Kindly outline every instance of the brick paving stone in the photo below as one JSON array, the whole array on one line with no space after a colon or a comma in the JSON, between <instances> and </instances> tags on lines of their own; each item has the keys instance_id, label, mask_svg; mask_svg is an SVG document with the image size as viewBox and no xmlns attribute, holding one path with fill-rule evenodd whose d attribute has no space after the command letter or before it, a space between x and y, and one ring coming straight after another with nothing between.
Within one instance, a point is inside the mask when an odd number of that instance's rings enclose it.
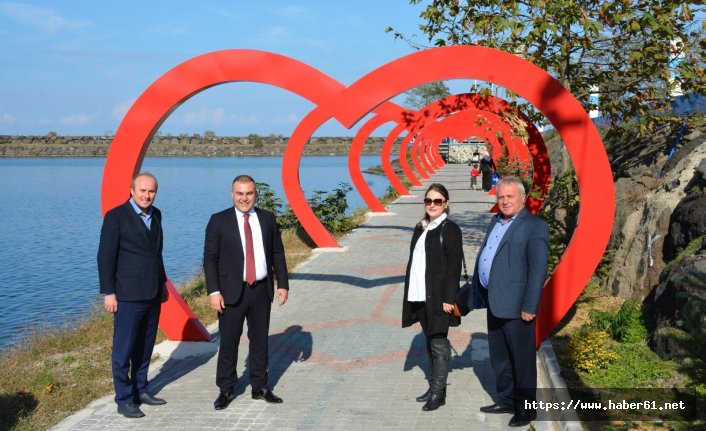
<instances>
[{"instance_id":1,"label":"brick paving stone","mask_svg":"<svg viewBox=\"0 0 706 431\"><path fill-rule=\"evenodd\" d=\"M183 343L165 342L156 349L162 356L151 369L151 390L169 402L163 406L144 406L145 417L131 420L118 415L111 396L96 401L88 408L55 427L56 431L130 430L363 430L451 430L482 429L486 431L505 430L511 415L486 415L479 412L479 407L492 403L494 380L489 361L484 310L479 310L464 318L461 326L449 331L453 348L446 405L434 412L423 412L414 398L426 390L426 355L419 327L402 329L400 325L404 275L413 227L423 214L422 200L426 186L412 189L412 197L402 197L388 207L389 216L371 215L364 224L340 241L343 251L317 251L292 274L290 297L285 307L273 306L270 335L270 381L275 393L284 399L284 404L274 405L251 399L246 367L247 337L241 340L238 372L241 378L235 390L237 397L226 410L215 411L212 404L218 393L215 383L217 343ZM494 197L468 189L468 166L448 164L433 176L433 181L446 184L451 196L451 217L463 230L466 262L472 266L490 216ZM537 429L556 430L556 423L536 422Z\"/></svg>"}]
</instances>

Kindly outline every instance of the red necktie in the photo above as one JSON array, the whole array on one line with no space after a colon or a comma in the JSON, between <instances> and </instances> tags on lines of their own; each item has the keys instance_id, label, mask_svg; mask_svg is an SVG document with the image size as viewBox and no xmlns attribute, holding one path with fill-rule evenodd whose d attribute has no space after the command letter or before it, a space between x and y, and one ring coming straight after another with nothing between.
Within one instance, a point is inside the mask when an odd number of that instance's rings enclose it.
<instances>
[{"instance_id":1,"label":"red necktie","mask_svg":"<svg viewBox=\"0 0 706 431\"><path fill-rule=\"evenodd\" d=\"M249 221L250 214L245 213L244 216L245 249L246 249L245 263L246 273L246 282L250 285L254 284L256 280L255 260L254 253L254 249L252 231L250 226Z\"/></svg>"}]
</instances>

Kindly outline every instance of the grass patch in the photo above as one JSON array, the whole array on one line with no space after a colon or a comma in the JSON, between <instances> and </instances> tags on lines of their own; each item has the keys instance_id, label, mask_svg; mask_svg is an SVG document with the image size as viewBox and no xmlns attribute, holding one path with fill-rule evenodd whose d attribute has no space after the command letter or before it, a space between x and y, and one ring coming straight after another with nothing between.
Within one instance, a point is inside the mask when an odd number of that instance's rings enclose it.
<instances>
[{"instance_id":1,"label":"grass patch","mask_svg":"<svg viewBox=\"0 0 706 431\"><path fill-rule=\"evenodd\" d=\"M113 391L110 363L110 356L112 340L112 316L95 312L74 329L50 329L39 331L23 341L22 345L3 354L0 363L3 371L0 375L0 430L38 430L47 429L71 414L85 407L88 403Z\"/></svg>"},{"instance_id":2,"label":"grass patch","mask_svg":"<svg viewBox=\"0 0 706 431\"><path fill-rule=\"evenodd\" d=\"M557 333L552 336L553 345L562 366L562 374L573 398L583 401L608 401L606 395L624 389L635 396L639 394L643 400L673 401L678 397L691 397L691 403L701 412L706 399L697 382L683 371L683 365L675 361L663 360L648 347L648 335L651 329L652 315L635 301L623 301L619 298L603 296L585 296L575 304L574 313ZM682 421L651 422L647 421L627 421L617 412L610 411L603 413L600 420L596 421L595 412L578 410L577 414L584 420L583 426L588 429L605 430L702 429L705 423L702 418L693 423ZM672 393L670 389L659 388L685 388ZM603 339L598 338L595 334L603 334Z\"/></svg>"},{"instance_id":3,"label":"grass patch","mask_svg":"<svg viewBox=\"0 0 706 431\"><path fill-rule=\"evenodd\" d=\"M704 236L698 237L689 242L686 247L680 251L674 259L666 264L664 271L668 271L676 266L681 262L687 257L695 255L700 248L703 243L706 239L706 235Z\"/></svg>"}]
</instances>

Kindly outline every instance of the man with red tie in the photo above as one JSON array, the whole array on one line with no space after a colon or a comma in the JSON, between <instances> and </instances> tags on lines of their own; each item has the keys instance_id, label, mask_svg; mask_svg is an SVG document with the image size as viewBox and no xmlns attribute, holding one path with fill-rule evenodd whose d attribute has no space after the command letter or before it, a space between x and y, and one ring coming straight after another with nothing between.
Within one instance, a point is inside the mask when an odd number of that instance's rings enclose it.
<instances>
[{"instance_id":1,"label":"man with red tie","mask_svg":"<svg viewBox=\"0 0 706 431\"><path fill-rule=\"evenodd\" d=\"M204 268L210 305L218 313L219 321L220 345L217 364L216 383L220 390L219 396L214 403L215 410L225 409L235 397L234 391L237 381L237 371L238 345L246 318L248 323L249 353L249 376L253 399L261 399L271 403L282 403L282 399L273 394L268 385L268 336L271 305L275 295L281 306L286 302L288 295L288 278L284 248L274 214L254 206L257 199L256 184L253 178L247 175L240 175L233 180L231 194L234 206L211 216L206 229L204 249ZM274 289L274 278L278 281L276 295Z\"/></svg>"}]
</instances>

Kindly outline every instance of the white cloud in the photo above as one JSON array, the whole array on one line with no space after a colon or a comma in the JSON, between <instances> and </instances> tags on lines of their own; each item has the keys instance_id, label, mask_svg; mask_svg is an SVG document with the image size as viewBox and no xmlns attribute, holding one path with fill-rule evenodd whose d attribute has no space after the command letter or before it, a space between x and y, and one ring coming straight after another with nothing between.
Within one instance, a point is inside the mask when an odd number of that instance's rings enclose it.
<instances>
[{"instance_id":1,"label":"white cloud","mask_svg":"<svg viewBox=\"0 0 706 431\"><path fill-rule=\"evenodd\" d=\"M200 125L240 124L243 125L253 125L259 123L259 119L253 114L248 116L234 115L228 115L223 107L219 107L211 109L204 105L202 105L198 110L184 113L180 119L182 124L189 126Z\"/></svg>"},{"instance_id":2,"label":"white cloud","mask_svg":"<svg viewBox=\"0 0 706 431\"><path fill-rule=\"evenodd\" d=\"M0 116L0 125L11 125L15 124L16 120L16 117L6 112L3 112Z\"/></svg>"},{"instance_id":3,"label":"white cloud","mask_svg":"<svg viewBox=\"0 0 706 431\"><path fill-rule=\"evenodd\" d=\"M365 27L365 23L363 19L362 20L360 16L353 16L349 17L348 21L352 28L357 29L364 29Z\"/></svg>"},{"instance_id":4,"label":"white cloud","mask_svg":"<svg viewBox=\"0 0 706 431\"><path fill-rule=\"evenodd\" d=\"M98 115L94 114L76 114L63 117L60 122L62 125L75 126L83 126L88 124Z\"/></svg>"},{"instance_id":5,"label":"white cloud","mask_svg":"<svg viewBox=\"0 0 706 431\"><path fill-rule=\"evenodd\" d=\"M234 123L241 125L247 125L251 126L260 123L259 119L256 115L252 114L248 116L237 116L237 115L232 117Z\"/></svg>"},{"instance_id":6,"label":"white cloud","mask_svg":"<svg viewBox=\"0 0 706 431\"><path fill-rule=\"evenodd\" d=\"M266 36L274 38L285 36L289 33L288 32L284 27L280 26L276 26L271 28L266 31Z\"/></svg>"},{"instance_id":7,"label":"white cloud","mask_svg":"<svg viewBox=\"0 0 706 431\"><path fill-rule=\"evenodd\" d=\"M123 119L130 108L134 103L136 99L134 97L133 99L127 100L119 103L113 106L112 112L113 118L119 120Z\"/></svg>"},{"instance_id":8,"label":"white cloud","mask_svg":"<svg viewBox=\"0 0 706 431\"><path fill-rule=\"evenodd\" d=\"M291 19L294 18L303 16L306 12L306 10L299 6L292 5L288 5L280 8L276 8L268 7L269 11L279 16Z\"/></svg>"},{"instance_id":9,"label":"white cloud","mask_svg":"<svg viewBox=\"0 0 706 431\"><path fill-rule=\"evenodd\" d=\"M95 26L91 21L68 20L53 10L23 3L13 2L2 2L0 5L0 14L1 14L19 23L34 27L44 31L53 33L62 30L71 30Z\"/></svg>"},{"instance_id":10,"label":"white cloud","mask_svg":"<svg viewBox=\"0 0 706 431\"><path fill-rule=\"evenodd\" d=\"M317 39L297 38L291 30L283 26L275 26L265 30L256 38L254 43L259 44L263 43L278 46L301 46L322 47L328 43L322 39Z\"/></svg>"},{"instance_id":11,"label":"white cloud","mask_svg":"<svg viewBox=\"0 0 706 431\"><path fill-rule=\"evenodd\" d=\"M291 125L298 124L300 121L299 115L293 113L284 116L280 116L273 119L272 123L274 124L281 125Z\"/></svg>"},{"instance_id":12,"label":"white cloud","mask_svg":"<svg viewBox=\"0 0 706 431\"><path fill-rule=\"evenodd\" d=\"M191 34L190 30L191 26L187 24L172 22L167 23L160 23L155 25L150 28L150 32L157 35L170 37L177 36L185 36Z\"/></svg>"}]
</instances>

